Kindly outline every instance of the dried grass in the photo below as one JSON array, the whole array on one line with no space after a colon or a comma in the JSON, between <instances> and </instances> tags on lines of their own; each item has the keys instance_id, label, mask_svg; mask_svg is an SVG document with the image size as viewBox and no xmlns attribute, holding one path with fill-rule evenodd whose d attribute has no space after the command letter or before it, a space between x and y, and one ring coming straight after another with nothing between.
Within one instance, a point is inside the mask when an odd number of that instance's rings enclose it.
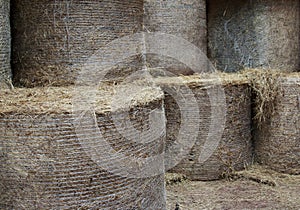
<instances>
[{"instance_id":1,"label":"dried grass","mask_svg":"<svg viewBox=\"0 0 300 210\"><path fill-rule=\"evenodd\" d=\"M148 32L157 32L175 35L175 36L183 38L196 46L206 55L207 49L207 39L206 16L206 2L203 0L184 0L170 1L150 0L146 0L144 3L144 30ZM176 75L188 75L194 73L188 67L174 59L167 57L163 57L160 55L147 55L146 58L148 66L152 68L162 67ZM173 50L179 50L178 48Z\"/></svg>"},{"instance_id":2,"label":"dried grass","mask_svg":"<svg viewBox=\"0 0 300 210\"><path fill-rule=\"evenodd\" d=\"M300 176L293 176L279 173L275 171L267 169L258 165L254 165L245 171L237 172L232 176L232 181L224 180L209 182L186 182L182 184L171 185L167 186L167 209L174 209L177 202L181 209L191 209L195 210L202 209L299 209L299 204Z\"/></svg>"},{"instance_id":3,"label":"dried grass","mask_svg":"<svg viewBox=\"0 0 300 210\"><path fill-rule=\"evenodd\" d=\"M10 55L11 47L10 43L11 39L10 34L10 22L9 18L10 8L10 1L8 0L0 0L0 89L6 88L11 86L11 76Z\"/></svg>"},{"instance_id":4,"label":"dried grass","mask_svg":"<svg viewBox=\"0 0 300 210\"><path fill-rule=\"evenodd\" d=\"M207 74L180 77L181 80L166 77L158 79L159 83L170 88L179 88L183 85L187 85L192 91L198 103L200 114L202 120L196 142L189 154L176 166L169 172L184 174L189 180L213 180L221 178L224 173L228 173L235 170L240 170L252 162L251 122L251 94L250 87L246 78L242 75L227 74L223 73L218 73L217 75ZM209 159L203 163L198 162L198 158L209 133L209 126L211 122L211 112L212 108L207 91L216 85L221 85L225 92L227 113L225 127L223 134L218 147ZM166 149L173 144L177 137L181 123L180 109L175 100L168 94L165 95L165 106L167 121L167 138ZM223 104L219 104L215 107L223 107Z\"/></svg>"},{"instance_id":5,"label":"dried grass","mask_svg":"<svg viewBox=\"0 0 300 210\"><path fill-rule=\"evenodd\" d=\"M251 78L255 99L255 104L254 108L255 114L254 128L255 150L258 162L259 162L277 171L292 174L299 174L300 172L299 158L300 150L300 131L299 127L300 123L299 101L300 85L299 80L300 76L299 73L284 73L272 70L267 71L255 70L249 70L244 73Z\"/></svg>"},{"instance_id":6,"label":"dried grass","mask_svg":"<svg viewBox=\"0 0 300 210\"><path fill-rule=\"evenodd\" d=\"M114 1L107 0L101 1L66 1L12 0L12 15L13 57L14 81L16 85L29 87L42 86L64 86L74 84L76 77L82 66L87 60L91 56L99 49L115 39L142 31L143 11L143 0L124 1L120 0ZM139 58L132 58L114 68L110 76L114 78L122 77L130 72L139 68ZM113 49L117 52L120 49Z\"/></svg>"},{"instance_id":7,"label":"dried grass","mask_svg":"<svg viewBox=\"0 0 300 210\"><path fill-rule=\"evenodd\" d=\"M268 119L274 115L276 103L275 102L278 97L281 97L282 92L279 78L284 74L279 70L273 70L249 69L241 72L241 74L244 74L248 79L254 92L254 112L255 114L254 119L258 127L261 127L262 123L267 119Z\"/></svg>"},{"instance_id":8,"label":"dried grass","mask_svg":"<svg viewBox=\"0 0 300 210\"><path fill-rule=\"evenodd\" d=\"M62 113L71 114L73 109L73 97L76 98L76 94L85 94L89 97L93 97L93 95L88 96L89 92L81 93L81 89L91 91L92 87L76 87L71 86L67 87L47 87L25 88L17 88L10 90L0 90L0 115L11 114L58 114ZM99 87L95 94L95 110L99 115L111 111L112 98L117 91L122 91L124 98L118 100L119 104L115 105L121 110L124 105L125 95L130 102L128 106L133 107L143 105L148 103L158 98L163 98L163 95L159 88L147 86L129 86L131 85L116 86L109 82L104 85ZM139 88L140 92L137 94L133 94L134 89L131 88ZM136 98L131 98L128 96L133 96Z\"/></svg>"},{"instance_id":9,"label":"dried grass","mask_svg":"<svg viewBox=\"0 0 300 210\"><path fill-rule=\"evenodd\" d=\"M165 209L164 184L164 176L160 175L143 178L129 178L116 175L102 168L92 160L83 148L81 142L89 142L96 151L103 146L96 141L89 127L83 128L85 135L78 135L75 131L75 117L72 113L72 92L74 87L51 87L45 88L21 89L17 88L11 91L1 89L0 98L0 185L0 209L7 209L124 209L146 209L150 208ZM117 151L121 154L133 157L148 157L162 152L163 136L150 142L143 144L127 139L120 134L113 123L112 114L118 119L123 120L125 114L122 108L123 104L120 105L120 109L113 113L111 107L111 98L117 87L109 86L102 86L99 90L99 99L97 104L96 117L99 129L107 142ZM162 109L162 100L163 94L157 88L142 87L135 91L137 96L133 99L129 115L132 123L135 128L142 131L149 128L149 114L156 109ZM124 91L124 97L128 97L128 92L132 92L132 86L120 89ZM81 120L88 123L90 118L82 116ZM103 163L112 164L111 160L103 160ZM129 129L128 132L135 133Z\"/></svg>"},{"instance_id":10,"label":"dried grass","mask_svg":"<svg viewBox=\"0 0 300 210\"><path fill-rule=\"evenodd\" d=\"M187 179L185 175L176 173L166 173L165 176L165 182L167 186L181 183L187 182Z\"/></svg>"},{"instance_id":11,"label":"dried grass","mask_svg":"<svg viewBox=\"0 0 300 210\"><path fill-rule=\"evenodd\" d=\"M219 71L234 72L247 68L264 68L279 69L287 72L300 70L300 65L299 55L300 49L300 17L300 4L298 0L278 1L268 0L240 1L236 0L232 1L222 0L210 0L208 8L208 22L209 56Z\"/></svg>"}]
</instances>

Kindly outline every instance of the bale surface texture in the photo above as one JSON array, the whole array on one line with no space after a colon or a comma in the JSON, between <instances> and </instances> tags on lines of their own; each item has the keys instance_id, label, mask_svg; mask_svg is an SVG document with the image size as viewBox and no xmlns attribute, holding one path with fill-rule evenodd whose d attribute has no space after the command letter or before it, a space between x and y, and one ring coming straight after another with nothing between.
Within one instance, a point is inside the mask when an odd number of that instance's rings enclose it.
<instances>
[{"instance_id":1,"label":"bale surface texture","mask_svg":"<svg viewBox=\"0 0 300 210\"><path fill-rule=\"evenodd\" d=\"M250 1L244 0L240 1L236 0L232 1L224 0L210 0L208 8L208 39L209 57L216 66L218 70L229 72L233 72L246 68L267 68L280 69L283 71L298 71L300 67L300 60L299 56L300 50L300 4L298 0L277 1L269 0L260 0Z\"/></svg>"},{"instance_id":2,"label":"bale surface texture","mask_svg":"<svg viewBox=\"0 0 300 210\"><path fill-rule=\"evenodd\" d=\"M185 39L196 46L206 55L207 49L207 38L206 15L206 2L203 0L170 0L166 1L154 0L146 0L144 3L144 30L148 32L157 32L169 34ZM186 66L170 58L151 55L147 55L147 61L148 65L154 68L157 67L161 67L177 75L182 74L192 74L191 70ZM178 50L186 50L184 49L175 49Z\"/></svg>"},{"instance_id":3,"label":"bale surface texture","mask_svg":"<svg viewBox=\"0 0 300 210\"><path fill-rule=\"evenodd\" d=\"M143 0L124 1L120 0L82 1L50 1L44 0L40 1L36 0L32 1L25 0L12 0L13 44L13 54L14 82L18 85L29 87L50 85L63 86L73 84L77 74L81 67L87 60L91 56L102 47L114 40L141 31L143 19ZM127 73L135 70L138 66L139 61L137 57L125 61L114 69L113 77L117 78L121 78ZM113 48L111 52L106 52L100 55L107 56L119 51Z\"/></svg>"},{"instance_id":4,"label":"bale surface texture","mask_svg":"<svg viewBox=\"0 0 300 210\"><path fill-rule=\"evenodd\" d=\"M227 75L220 75L222 83L221 85L224 90L226 98L226 106L227 111L226 116L225 128L218 146L206 162L200 163L198 159L203 149L205 142L210 134L210 126L212 118L212 110L223 106L223 104L214 104L215 107L212 107L208 91L215 86L214 81L196 76L184 77L184 82L192 91L197 101L202 121L199 129L199 133L195 144L187 156L182 159L180 163L171 170L171 172L180 173L186 175L189 179L206 181L219 179L224 175L233 171L242 169L251 162L252 156L251 129L251 92L246 79L233 75ZM167 121L167 138L166 149L173 144L177 137L181 124L181 112L175 100L170 95L166 94L165 101L165 106ZM177 88L184 84L172 84L172 79L166 79L164 85ZM220 116L213 116L218 118ZM218 127L217 129L222 129Z\"/></svg>"},{"instance_id":5,"label":"bale surface texture","mask_svg":"<svg viewBox=\"0 0 300 210\"><path fill-rule=\"evenodd\" d=\"M300 126L300 73L292 73L290 74L285 74L277 75L272 79L277 81L278 85L278 89L273 91L274 96L273 101L269 101L268 103L272 103L273 109L265 119L265 120L259 123L260 127L256 122L255 139L255 153L259 162L276 171L291 174L300 174Z\"/></svg>"},{"instance_id":6,"label":"bale surface texture","mask_svg":"<svg viewBox=\"0 0 300 210\"><path fill-rule=\"evenodd\" d=\"M8 0L0 0L0 90L1 88L5 88L10 84L11 76L10 55L11 48L10 25L9 15L10 13L10 1Z\"/></svg>"},{"instance_id":7,"label":"bale surface texture","mask_svg":"<svg viewBox=\"0 0 300 210\"><path fill-rule=\"evenodd\" d=\"M11 91L1 91L0 106L0 124L1 128L0 135L0 209L141 209L139 210L152 208L159 209L165 209L164 184L164 174L138 178L121 176L103 168L93 160L88 152L83 149L82 141L94 144L95 151L102 147L91 133L88 126L85 135L78 135L75 129L74 121L75 117L72 113L72 88L34 88L32 89L15 89ZM124 112L121 108L113 114L110 106L113 88L110 88L101 92L101 97L97 103L96 120L98 127L109 144L120 154L137 158L143 158L160 153L163 143L163 137L144 144L123 137L116 128L112 120L112 114L120 120L124 120ZM149 113L155 109L162 109L162 93L156 89L141 89L131 108L129 114L132 123L136 129L145 130L149 127ZM113 159L103 159L101 164L115 164ZM84 115L81 120L89 122L88 118ZM152 94L157 96L145 99L143 95L153 96Z\"/></svg>"}]
</instances>

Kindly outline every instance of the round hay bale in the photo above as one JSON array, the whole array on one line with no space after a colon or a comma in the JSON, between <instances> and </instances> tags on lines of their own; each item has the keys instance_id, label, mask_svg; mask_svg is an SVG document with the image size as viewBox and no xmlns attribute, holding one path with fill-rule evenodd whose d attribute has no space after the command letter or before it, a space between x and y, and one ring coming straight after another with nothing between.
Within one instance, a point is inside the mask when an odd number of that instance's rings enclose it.
<instances>
[{"instance_id":1,"label":"round hay bale","mask_svg":"<svg viewBox=\"0 0 300 210\"><path fill-rule=\"evenodd\" d=\"M267 114L261 122L256 121L255 138L255 151L258 162L276 171L291 174L300 174L300 105L300 73L292 73L290 74L273 74L267 75L277 83L277 88L271 89L274 91L268 95L273 94L272 100L267 101L264 107L260 101L256 106L265 108L262 110L263 114ZM254 80L259 81L265 80L266 75L261 75ZM259 94L264 92L262 87L257 89L256 94L260 98ZM271 108L273 110L265 110Z\"/></svg>"},{"instance_id":2,"label":"round hay bale","mask_svg":"<svg viewBox=\"0 0 300 210\"><path fill-rule=\"evenodd\" d=\"M103 145L99 144L98 137L92 135L93 131L87 126L83 130L84 134L76 132L75 117L72 113L72 88L51 88L15 89L11 91L1 90L0 99L0 204L0 209L141 209L165 209L164 174L135 177L127 176L102 168L105 164L109 166L114 165L114 159L101 159L101 162L96 162L84 147L84 142L90 142L95 150L100 152ZM125 117L122 107L113 113L110 104L114 89L111 85L98 92L100 97L96 105L96 121L99 129L111 147L118 151L117 155L121 160L121 154L135 158L147 157L161 152L164 140L163 136L145 144L123 137L116 128L112 119L112 114L121 121ZM141 88L138 92L136 100L131 103L129 115L133 126L139 130L146 130L149 126L149 114L156 109L162 110L162 102L163 94L157 88ZM79 119L88 122L92 119L84 115ZM145 99L145 95L149 97Z\"/></svg>"},{"instance_id":3,"label":"round hay bale","mask_svg":"<svg viewBox=\"0 0 300 210\"><path fill-rule=\"evenodd\" d=\"M241 1L236 0L232 1L222 0L210 0L208 4L208 50L209 57L219 70L227 72L234 72L246 68L267 68L280 69L283 71L296 71L300 69L300 61L299 57L300 49L300 17L300 4L298 0L279 1L267 0Z\"/></svg>"},{"instance_id":4,"label":"round hay bale","mask_svg":"<svg viewBox=\"0 0 300 210\"><path fill-rule=\"evenodd\" d=\"M12 14L13 58L14 81L16 85L29 87L50 85L55 86L63 86L73 84L80 68L93 53L110 42L121 37L133 34L142 30L143 14L143 0L124 1L120 0L109 1L111 0L95 1L90 0L70 1L48 1L12 0ZM129 73L139 68L139 57L129 59L116 67L109 77L109 79L119 78L120 79ZM113 52L105 52L107 55Z\"/></svg>"},{"instance_id":5,"label":"round hay bale","mask_svg":"<svg viewBox=\"0 0 300 210\"><path fill-rule=\"evenodd\" d=\"M0 0L0 89L8 87L8 85L11 85L11 75L10 56L11 47L10 26L9 14L10 12L10 1L8 0Z\"/></svg>"},{"instance_id":6,"label":"round hay bale","mask_svg":"<svg viewBox=\"0 0 300 210\"><path fill-rule=\"evenodd\" d=\"M180 37L190 42L196 46L206 55L207 49L207 39L206 16L206 2L203 0L184 0L170 1L150 0L146 0L144 3L144 30L148 32L158 32L170 34ZM161 67L177 75L182 74L192 74L193 72L186 66L173 59L165 57L160 57L157 55L147 55L147 64L153 68ZM185 50L183 49L175 49L178 50Z\"/></svg>"},{"instance_id":7,"label":"round hay bale","mask_svg":"<svg viewBox=\"0 0 300 210\"><path fill-rule=\"evenodd\" d=\"M196 142L187 156L183 158L179 164L169 171L186 175L188 179L205 181L212 180L216 180L233 171L244 169L244 167L251 163L252 159L251 126L251 93L249 85L245 78L234 75L223 74L218 76L221 79L226 98L226 106L227 110L225 126L222 136L216 150L212 154L205 162L200 162L199 158L203 150L205 144L210 134L210 126L212 122L212 110L225 105L217 103L211 104L209 93L210 89L213 89L216 81L204 76L190 76L182 77L183 83L174 83L172 78L164 78L162 82L164 86L171 87L177 89L181 87L184 83L191 89L198 103L201 120L201 124L199 128L199 133ZM177 139L178 133L182 123L180 109L176 101L168 94L165 95L165 109L167 121L167 129L166 150ZM218 116L213 116L219 118L213 120L223 120ZM219 127L216 129L222 129ZM206 148L209 150L212 148Z\"/></svg>"}]
</instances>

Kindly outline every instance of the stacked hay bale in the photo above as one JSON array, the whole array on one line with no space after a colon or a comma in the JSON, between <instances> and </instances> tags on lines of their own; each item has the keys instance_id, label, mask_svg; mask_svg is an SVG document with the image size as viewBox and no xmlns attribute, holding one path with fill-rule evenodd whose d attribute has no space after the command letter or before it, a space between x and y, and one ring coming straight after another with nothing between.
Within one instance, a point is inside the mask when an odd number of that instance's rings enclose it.
<instances>
[{"instance_id":1,"label":"stacked hay bale","mask_svg":"<svg viewBox=\"0 0 300 210\"><path fill-rule=\"evenodd\" d=\"M12 0L12 18L13 26L12 30L13 40L13 56L14 82L19 85L28 87L50 85L60 86L74 84L77 74L83 63L96 51L110 42L116 39L124 36L133 34L142 30L143 14L143 0L124 1L120 0L112 1L108 0L100 1L46 1ZM140 67L138 58L127 59L122 68L117 66L112 74L114 78L121 78ZM105 52L108 57L112 52ZM117 51L120 49L112 49Z\"/></svg>"},{"instance_id":2,"label":"stacked hay bale","mask_svg":"<svg viewBox=\"0 0 300 210\"><path fill-rule=\"evenodd\" d=\"M8 87L9 84L11 84L10 79L11 81L11 76L10 57L10 40L11 42L10 35L10 22L9 18L10 10L10 1L8 0L0 0L0 89Z\"/></svg>"},{"instance_id":3,"label":"stacked hay bale","mask_svg":"<svg viewBox=\"0 0 300 210\"><path fill-rule=\"evenodd\" d=\"M72 114L72 88L41 88L5 90L0 91L0 173L0 209L7 209L123 209L165 209L164 182L163 174L149 174L149 176L125 176L112 170L107 170L106 166L126 171L130 166L125 164L121 166L114 164L125 156L136 160L140 159L144 160L161 152L164 136L144 144L140 143L134 135L129 139L119 134L112 117L116 118L120 121L124 120L125 111L121 104L114 112L111 107L113 93L116 89L111 86L103 86L97 93L95 121L100 131L99 135L93 135L93 129L89 125L91 118L84 114L78 119L83 122L81 132L76 131L76 115ZM129 116L134 127L139 130L146 130L149 126L148 115L155 110L162 110L162 99L163 95L158 88L141 87L136 96L131 102ZM92 154L101 155L106 152L100 138L100 133L115 152L115 159L108 157L97 160ZM127 92L133 91L131 87L124 87L123 91L128 96ZM87 151L86 143L92 146ZM135 130L129 130L131 134Z\"/></svg>"},{"instance_id":4,"label":"stacked hay bale","mask_svg":"<svg viewBox=\"0 0 300 210\"><path fill-rule=\"evenodd\" d=\"M205 181L218 179L230 172L243 169L247 164L251 163L252 159L251 126L251 93L249 85L245 78L234 75L229 75L225 74L223 75L189 76L181 77L181 81L175 78L165 78L159 79L159 83L164 87L171 88L177 90L186 85L190 88L199 106L199 115L201 119L198 136L194 145L187 155L180 162L180 163L169 171L173 172L183 174L192 180L201 180ZM167 122L167 130L166 151L172 146L178 137L183 121L182 114L177 102L172 96L166 93L165 100L165 107ZM212 128L211 125L214 122L223 120L221 113L227 111L224 133L220 135L219 143L211 155L206 161L202 162L199 158L202 154L215 148L205 148L205 144L213 146L213 142L208 143L205 141L214 141L218 143L218 139L214 139L210 138L213 132L222 132L222 126ZM226 98L226 102L218 99L217 103L211 103L213 99L209 97L216 97L210 93L219 85L224 90ZM221 84L218 84L217 78L221 78ZM213 115L214 110L218 110ZM180 147L180 143L175 143ZM227 104L219 104L223 102ZM217 129L212 131L211 129Z\"/></svg>"},{"instance_id":5,"label":"stacked hay bale","mask_svg":"<svg viewBox=\"0 0 300 210\"><path fill-rule=\"evenodd\" d=\"M286 74L276 71L260 72L259 70L255 71L250 71L256 97L256 106L255 110L256 114L255 145L255 151L258 162L274 170L285 173L294 174L300 174L300 131L299 127L300 123L300 73L294 73Z\"/></svg>"},{"instance_id":6,"label":"stacked hay bale","mask_svg":"<svg viewBox=\"0 0 300 210\"><path fill-rule=\"evenodd\" d=\"M207 49L207 40L206 17L206 2L203 0L180 0L174 1L146 0L144 3L144 30L147 32L157 32L169 34L185 39L196 46L206 55ZM193 72L186 66L171 58L148 55L147 58L147 64L153 68L161 67L177 75L182 74L192 74ZM174 49L183 51L186 49Z\"/></svg>"},{"instance_id":7,"label":"stacked hay bale","mask_svg":"<svg viewBox=\"0 0 300 210\"><path fill-rule=\"evenodd\" d=\"M284 71L297 71L300 67L300 61L299 57L300 49L300 25L299 21L300 9L300 3L298 0L278 1L269 0L241 1L236 0L232 1L222 0L209 0L208 12L209 56L219 70L230 72L234 72L246 68L265 68L280 69Z\"/></svg>"}]
</instances>

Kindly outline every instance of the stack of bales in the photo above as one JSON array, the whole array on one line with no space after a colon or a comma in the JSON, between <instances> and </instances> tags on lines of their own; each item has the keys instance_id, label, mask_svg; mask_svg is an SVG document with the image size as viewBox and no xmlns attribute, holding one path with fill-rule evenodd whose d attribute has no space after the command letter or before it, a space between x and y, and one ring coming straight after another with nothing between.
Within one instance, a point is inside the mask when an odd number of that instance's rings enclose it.
<instances>
[{"instance_id":1,"label":"stack of bales","mask_svg":"<svg viewBox=\"0 0 300 210\"><path fill-rule=\"evenodd\" d=\"M215 104L210 103L212 99L209 94L219 82L206 77L172 77L158 78L159 85L168 90L173 89L175 92L184 86L191 90L196 99L196 103L200 110L200 117L203 121L198 125L195 118L195 125L190 125L190 129L195 128L200 132L195 141L188 144L195 145L190 148L179 140L183 124L187 124L185 120L191 121L194 119L182 119L182 112L189 112L186 110L181 110L177 100L181 100L165 92L165 103L167 123L167 129L166 154L171 156L166 158L166 168L168 169L177 163L179 164L169 171L186 174L191 180L212 180L220 178L223 174L235 170L239 170L251 162L252 155L251 136L251 116L249 84L243 79L236 78L226 75L221 80L225 83L220 86L220 90L225 89L226 101L219 101ZM178 1L158 1L146 0L144 4L144 30L147 32L156 32L170 34L176 37L182 38L193 44L201 50L202 54L194 59L202 59L203 65L192 70L187 66L172 58L160 55L146 55L146 64L153 69L162 69L162 71L153 71L156 76L166 70L171 73L164 73L164 75L187 75L192 74L196 71L201 72L206 72L211 69L206 58L207 48L206 2L202 0ZM222 121L222 117L227 108L227 119L224 133L220 138L220 144L216 146L212 143L219 140L213 138L212 132L217 132L222 128L213 128L218 131L212 131L211 124L217 120ZM206 161L200 160L206 149L213 150ZM189 49L184 48L179 49L170 45L168 50L188 52ZM196 55L183 55L191 57L185 61L192 61ZM168 151L178 152L178 156L173 157ZM218 114L215 116L211 115L217 110ZM182 134L188 136L192 138L190 133ZM189 93L183 91L184 97ZM186 101L185 106L192 101ZM188 153L181 157L181 153ZM162 44L160 45L164 47L168 47ZM161 50L165 52L166 48ZM207 145L212 147L206 148ZM214 117L218 119L211 119Z\"/></svg>"},{"instance_id":2,"label":"stack of bales","mask_svg":"<svg viewBox=\"0 0 300 210\"><path fill-rule=\"evenodd\" d=\"M13 57L14 81L16 85L27 87L0 91L0 209L7 209L142 209L165 209L164 180L162 163L150 162L158 168L152 174L148 167L152 156L159 157L163 149L164 132L155 138L151 134L152 125L149 116L158 110L163 113L162 106L163 94L159 89L151 86L139 86L123 85L121 90L117 90L116 83L108 82L95 89L95 84L75 83L79 79L90 78L101 73L98 68L91 68L82 74L82 69L89 57L94 54L109 58L116 53L123 53L117 48L102 54L96 51L114 40L141 31L143 19L143 0L123 1L42 1L12 0ZM114 68L105 79L122 80L130 73L140 68L140 61L132 57ZM127 97L118 99L123 103L116 103L114 94L119 91ZM141 134L146 135L147 142L138 141ZM133 126L123 126L124 122ZM91 105L89 100L95 100Z\"/></svg>"},{"instance_id":3,"label":"stack of bales","mask_svg":"<svg viewBox=\"0 0 300 210\"><path fill-rule=\"evenodd\" d=\"M207 48L207 40L206 17L206 2L203 0L182 0L174 1L146 0L144 3L144 9L145 13L144 18L144 31L149 32L156 32L169 34L184 39L198 47L206 56ZM147 65L153 68L159 67L172 72L177 75L182 74L192 74L193 72L185 65L173 59L157 55L147 55ZM185 49L173 49L180 51L185 51Z\"/></svg>"},{"instance_id":4,"label":"stack of bales","mask_svg":"<svg viewBox=\"0 0 300 210\"><path fill-rule=\"evenodd\" d=\"M110 42L121 37L133 34L142 30L143 14L143 0L123 1L119 0L113 1L108 0L100 1L37 1L12 0L12 18L13 26L12 30L13 34L13 54L14 82L19 85L28 87L50 85L60 86L73 84L80 69L90 56ZM115 67L114 78L121 78L133 71L138 69L139 65L138 58L133 58L124 62L123 68L119 67ZM114 51L102 53L108 56ZM116 48L112 50L120 50Z\"/></svg>"},{"instance_id":5,"label":"stack of bales","mask_svg":"<svg viewBox=\"0 0 300 210\"><path fill-rule=\"evenodd\" d=\"M10 57L10 22L9 18L10 8L10 1L8 0L1 0L0 3L0 89L3 88L7 87L7 86L12 83L10 82L11 78Z\"/></svg>"},{"instance_id":6,"label":"stack of bales","mask_svg":"<svg viewBox=\"0 0 300 210\"><path fill-rule=\"evenodd\" d=\"M299 70L300 61L299 57L300 49L300 17L300 4L298 0L279 1L267 0L244 1L210 0L208 8L209 55L211 59L216 65L219 70L230 72L234 72L244 68L265 68L280 69L284 71L295 71Z\"/></svg>"},{"instance_id":7,"label":"stack of bales","mask_svg":"<svg viewBox=\"0 0 300 210\"><path fill-rule=\"evenodd\" d=\"M225 74L221 75L209 75L182 77L180 79L172 78L164 78L158 79L161 86L167 89L171 88L178 91L186 86L191 90L199 109L200 123L198 128L194 125L197 130L193 131L199 133L193 146L182 159L179 164L170 170L172 172L184 174L190 179L195 180L215 180L221 178L222 176L235 170L240 170L251 163L252 157L251 130L251 94L250 87L247 80L243 77ZM166 93L165 102L165 106L167 121L167 130L166 151L172 147L176 150L181 151L184 143L178 142L179 133L185 121L191 119L184 119L183 114L184 110L182 110L174 96ZM224 130L221 128L224 120ZM222 135L216 135L219 131ZM207 156L204 154L212 152ZM224 101L221 95L225 96ZM183 135L191 135L187 133Z\"/></svg>"},{"instance_id":8,"label":"stack of bales","mask_svg":"<svg viewBox=\"0 0 300 210\"><path fill-rule=\"evenodd\" d=\"M210 0L208 3L208 29L209 39L208 48L210 57L219 70L230 72L235 72L247 68L251 68L246 73L251 81L252 89L255 96L254 117L254 138L256 158L261 163L277 171L293 174L299 174L299 99L299 74L287 72L297 72L300 68L300 3L298 0L278 1L267 0L244 1L230 1L224 0L220 1ZM278 69L276 71L269 69Z\"/></svg>"},{"instance_id":9,"label":"stack of bales","mask_svg":"<svg viewBox=\"0 0 300 210\"><path fill-rule=\"evenodd\" d=\"M78 115L72 112L72 88L55 87L6 90L1 90L0 97L0 144L0 209L79 209L165 209L164 184L164 178L163 173L147 174L139 168L150 167L146 162L147 158L162 153L161 149L164 142L164 135L142 144L134 134L135 129L146 132L149 127L148 115L155 110L162 110L162 102L163 94L158 88L141 87L139 92L126 108L124 104L111 108L112 99L115 89L111 84L100 88L97 92L94 119L88 114ZM126 131L133 136L129 139L121 135L113 120L117 119L121 121L126 119L127 113L133 126ZM132 86L121 88L126 96L132 94ZM128 169L135 169L136 173L132 172ZM127 177L125 171L125 170L129 170ZM112 150L112 154L105 154ZM99 129L98 134L94 129ZM131 109L128 113L127 108ZM163 166L162 162L158 165ZM103 138L100 138L100 132Z\"/></svg>"}]
</instances>

